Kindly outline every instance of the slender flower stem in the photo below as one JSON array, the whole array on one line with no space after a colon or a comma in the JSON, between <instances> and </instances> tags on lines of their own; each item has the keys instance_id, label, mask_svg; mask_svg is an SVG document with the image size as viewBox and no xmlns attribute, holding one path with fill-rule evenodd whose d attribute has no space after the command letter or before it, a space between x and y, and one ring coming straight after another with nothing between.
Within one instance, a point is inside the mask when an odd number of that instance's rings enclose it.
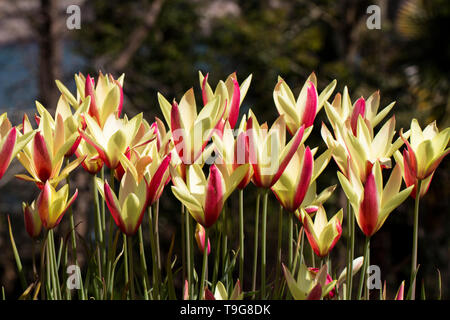
<instances>
[{"instance_id":1,"label":"slender flower stem","mask_svg":"<svg viewBox=\"0 0 450 320\"><path fill-rule=\"evenodd\" d=\"M216 238L215 243L216 245L215 250L215 254L213 271L212 282L212 290L214 293L214 291L216 287L218 274L220 259L220 248L221 244L220 242L221 238L221 234L216 228Z\"/></svg>"},{"instance_id":2,"label":"slender flower stem","mask_svg":"<svg viewBox=\"0 0 450 320\"><path fill-rule=\"evenodd\" d=\"M190 243L191 239L191 235L189 215L190 215L188 211L186 210L185 214L185 218L186 244L186 249L187 269L187 273L188 287L189 297L192 301L193 297L193 289L192 291L193 285L193 261L191 261L191 248Z\"/></svg>"},{"instance_id":3,"label":"slender flower stem","mask_svg":"<svg viewBox=\"0 0 450 320\"><path fill-rule=\"evenodd\" d=\"M209 229L205 228L205 236L204 249L203 256L202 271L201 275L200 286L199 299L202 300L204 299L204 295L206 284L205 279L206 279L208 256L208 245L207 245Z\"/></svg>"},{"instance_id":4,"label":"slender flower stem","mask_svg":"<svg viewBox=\"0 0 450 320\"><path fill-rule=\"evenodd\" d=\"M150 243L152 255L152 259L153 281L153 288L154 292L153 297L157 299L159 299L159 293L160 295L159 286L160 282L159 280L158 273L156 248L154 234L153 223L152 206L149 206L148 210L149 218L149 227Z\"/></svg>"},{"instance_id":5,"label":"slender flower stem","mask_svg":"<svg viewBox=\"0 0 450 320\"><path fill-rule=\"evenodd\" d=\"M44 238L42 242L41 251L40 270L40 274L41 294L41 299L44 300L45 298L45 290L44 277L46 276L44 267L45 265L45 259L47 255L46 251L47 247L48 235L48 230L45 230L45 234Z\"/></svg>"},{"instance_id":6,"label":"slender flower stem","mask_svg":"<svg viewBox=\"0 0 450 320\"><path fill-rule=\"evenodd\" d=\"M267 216L268 194L269 194L268 190L264 190L263 206L261 232L262 239L261 250L261 299L265 300L266 296L266 238Z\"/></svg>"},{"instance_id":7,"label":"slender flower stem","mask_svg":"<svg viewBox=\"0 0 450 320\"><path fill-rule=\"evenodd\" d=\"M128 259L129 261L128 253L127 238L126 234L123 234L123 238L124 254L124 268L125 284L128 284L130 280L129 269L128 267L129 265ZM128 294L127 295L128 297Z\"/></svg>"},{"instance_id":8,"label":"slender flower stem","mask_svg":"<svg viewBox=\"0 0 450 320\"><path fill-rule=\"evenodd\" d=\"M347 250L347 289L347 300L352 300L353 272L353 268L352 266L354 258L354 253L355 231L355 217L349 200L347 198L347 207L348 227L349 237L348 235Z\"/></svg>"},{"instance_id":9,"label":"slender flower stem","mask_svg":"<svg viewBox=\"0 0 450 320\"><path fill-rule=\"evenodd\" d=\"M293 240L294 218L294 214L289 214L289 227L288 225L289 230L289 234L288 253L288 262L289 270L292 270L293 258Z\"/></svg>"},{"instance_id":10,"label":"slender flower stem","mask_svg":"<svg viewBox=\"0 0 450 320\"><path fill-rule=\"evenodd\" d=\"M105 254L104 245L104 240L103 233L102 220L99 203L98 191L97 190L96 177L94 174L92 177L92 183L94 203L95 213L95 217L96 239L99 244L102 254L101 258L99 262L100 267L100 271L104 266L105 260L104 252ZM102 274L103 273L100 273L100 278Z\"/></svg>"},{"instance_id":11,"label":"slender flower stem","mask_svg":"<svg viewBox=\"0 0 450 320\"><path fill-rule=\"evenodd\" d=\"M149 296L148 292L149 288L149 281L147 267L145 252L144 247L142 230L142 226L140 226L138 230L139 244L139 249L141 265L142 270L144 274L144 276L142 280L143 289L144 293L144 298L145 300L149 300Z\"/></svg>"},{"instance_id":12,"label":"slender flower stem","mask_svg":"<svg viewBox=\"0 0 450 320\"><path fill-rule=\"evenodd\" d=\"M130 236L129 235L126 239L128 248L129 262L129 273L130 281L131 295L131 299L135 299L134 279L134 267L133 262L134 264L133 258L133 254L132 237Z\"/></svg>"},{"instance_id":13,"label":"slender flower stem","mask_svg":"<svg viewBox=\"0 0 450 320\"><path fill-rule=\"evenodd\" d=\"M359 285L358 292L358 300L361 300L362 293L364 285L365 279L367 272L369 256L370 241L370 237L366 237L365 241L364 250L364 257L363 266L361 272Z\"/></svg>"},{"instance_id":14,"label":"slender flower stem","mask_svg":"<svg viewBox=\"0 0 450 320\"><path fill-rule=\"evenodd\" d=\"M159 232L159 201L158 199L154 205L154 224L155 238L156 252L157 256L157 260L158 272L161 273L162 264L161 263L160 245Z\"/></svg>"},{"instance_id":15,"label":"slender flower stem","mask_svg":"<svg viewBox=\"0 0 450 320\"><path fill-rule=\"evenodd\" d=\"M185 208L183 204L181 206L181 239L182 259L182 273L183 293L184 291L185 281L187 276L186 259L186 242L185 221Z\"/></svg>"},{"instance_id":16,"label":"slender flower stem","mask_svg":"<svg viewBox=\"0 0 450 320\"><path fill-rule=\"evenodd\" d=\"M114 225L113 219L110 215L109 217L109 221L108 240L108 249L107 270L106 276L108 288L110 288L111 291L109 292L112 297L113 292L112 291L113 285L112 268L114 258L113 247L113 223ZM113 191L115 190L114 185L115 184L114 169L112 169L110 173L110 186Z\"/></svg>"},{"instance_id":17,"label":"slender flower stem","mask_svg":"<svg viewBox=\"0 0 450 320\"><path fill-rule=\"evenodd\" d=\"M222 223L223 221L222 228L222 274L225 274L227 267L227 252L228 246L227 225L227 221L226 204L224 204L222 211Z\"/></svg>"},{"instance_id":18,"label":"slender flower stem","mask_svg":"<svg viewBox=\"0 0 450 320\"><path fill-rule=\"evenodd\" d=\"M293 265L291 271L292 275L295 275L296 270L297 266L297 262L300 256L300 260L299 264L301 265L303 262L303 253L304 235L304 231L303 227L301 227L297 240L295 256L294 257Z\"/></svg>"},{"instance_id":19,"label":"slender flower stem","mask_svg":"<svg viewBox=\"0 0 450 320\"><path fill-rule=\"evenodd\" d=\"M243 286L244 284L244 220L243 195L243 191L241 188L239 191L239 236L240 248L239 275L239 279L241 284L241 288L244 292Z\"/></svg>"},{"instance_id":20,"label":"slender flower stem","mask_svg":"<svg viewBox=\"0 0 450 320\"><path fill-rule=\"evenodd\" d=\"M418 183L416 189L416 193L414 211L414 215L413 238L412 251L411 274L411 279L410 281L412 290L411 291L411 300L415 300L416 278L417 261L418 243L418 234L419 214L419 210L420 192L422 180L418 180Z\"/></svg>"},{"instance_id":21,"label":"slender flower stem","mask_svg":"<svg viewBox=\"0 0 450 320\"><path fill-rule=\"evenodd\" d=\"M254 240L254 251L253 268L252 289L253 292L257 291L256 290L257 270L258 252L259 234L258 236L259 230L259 217L260 205L261 191L259 190L258 189L256 203L255 219ZM256 294L254 292L253 299L257 298L256 297Z\"/></svg>"},{"instance_id":22,"label":"slender flower stem","mask_svg":"<svg viewBox=\"0 0 450 320\"><path fill-rule=\"evenodd\" d=\"M278 231L277 252L277 258L275 276L276 281L275 284L275 289L274 291L276 295L278 295L278 291L280 287L281 281L279 281L280 279L281 254L282 252L281 248L282 244L282 240L283 212L283 208L280 204L278 218Z\"/></svg>"}]
</instances>

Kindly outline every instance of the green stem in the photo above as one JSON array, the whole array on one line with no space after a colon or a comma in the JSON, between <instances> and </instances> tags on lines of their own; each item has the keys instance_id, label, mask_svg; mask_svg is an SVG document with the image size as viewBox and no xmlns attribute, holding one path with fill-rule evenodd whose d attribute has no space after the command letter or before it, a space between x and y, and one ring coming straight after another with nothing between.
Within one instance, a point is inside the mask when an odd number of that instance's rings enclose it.
<instances>
[{"instance_id":1,"label":"green stem","mask_svg":"<svg viewBox=\"0 0 450 320\"><path fill-rule=\"evenodd\" d=\"M128 253L127 238L126 234L123 234L123 238L124 256L124 271L125 283L126 285L129 284L130 280L129 273L129 267L128 269L129 264L128 259L129 261ZM128 298L128 293L127 296Z\"/></svg>"},{"instance_id":2,"label":"green stem","mask_svg":"<svg viewBox=\"0 0 450 320\"><path fill-rule=\"evenodd\" d=\"M412 251L411 274L411 281L410 279L411 287L411 300L415 300L416 282L417 257L418 247L418 235L419 213L420 190L421 188L422 180L418 180L416 190L414 210L414 214L413 237Z\"/></svg>"},{"instance_id":3,"label":"green stem","mask_svg":"<svg viewBox=\"0 0 450 320\"><path fill-rule=\"evenodd\" d=\"M149 289L149 281L147 268L146 259L143 241L142 226L140 226L138 230L139 243L139 247L141 266L144 274L144 278L142 279L142 283L144 292L144 296L145 300L149 300L148 287Z\"/></svg>"},{"instance_id":4,"label":"green stem","mask_svg":"<svg viewBox=\"0 0 450 320\"><path fill-rule=\"evenodd\" d=\"M157 258L155 242L153 224L152 206L149 206L148 210L149 218L149 228L150 242L152 257L153 282L153 288L154 292L153 297L157 299L159 299L159 281L157 267Z\"/></svg>"},{"instance_id":5,"label":"green stem","mask_svg":"<svg viewBox=\"0 0 450 320\"><path fill-rule=\"evenodd\" d=\"M221 238L221 234L216 228L215 252L214 265L212 280L212 289L213 293L216 287L218 274L220 258L220 248L221 244L220 243Z\"/></svg>"},{"instance_id":6,"label":"green stem","mask_svg":"<svg viewBox=\"0 0 450 320\"><path fill-rule=\"evenodd\" d=\"M243 191L241 188L239 191L239 236L240 248L239 275L239 279L241 284L241 288L244 292L243 286L244 284L244 220L243 195Z\"/></svg>"},{"instance_id":7,"label":"green stem","mask_svg":"<svg viewBox=\"0 0 450 320\"><path fill-rule=\"evenodd\" d=\"M161 261L160 247L159 230L159 199L154 205L154 222L155 240L157 259L158 272L160 275L162 266Z\"/></svg>"},{"instance_id":8,"label":"green stem","mask_svg":"<svg viewBox=\"0 0 450 320\"><path fill-rule=\"evenodd\" d=\"M42 244L41 251L40 270L40 274L41 294L41 299L44 300L45 298L45 289L46 285L44 284L45 270L44 266L45 264L45 258L47 255L46 250L47 246L48 234L48 230L45 230L45 235Z\"/></svg>"},{"instance_id":9,"label":"green stem","mask_svg":"<svg viewBox=\"0 0 450 320\"><path fill-rule=\"evenodd\" d=\"M362 293L364 285L365 279L367 272L368 264L368 260L370 244L370 237L366 237L365 241L364 250L364 259L363 266L361 270L360 280L359 284L358 293L358 300L361 300Z\"/></svg>"},{"instance_id":10,"label":"green stem","mask_svg":"<svg viewBox=\"0 0 450 320\"><path fill-rule=\"evenodd\" d=\"M276 279L275 284L275 289L274 291L276 295L278 295L278 291L281 283L280 278L281 255L282 239L282 234L283 214L283 208L280 204L279 210L278 221L278 231L277 252L277 258L275 275Z\"/></svg>"},{"instance_id":11,"label":"green stem","mask_svg":"<svg viewBox=\"0 0 450 320\"><path fill-rule=\"evenodd\" d=\"M253 293L254 291L253 298L254 300L256 297L256 290L257 270L258 252L259 234L258 236L259 230L259 215L260 205L261 191L259 190L258 189L256 203L255 219L254 240L254 252L253 267L252 288Z\"/></svg>"},{"instance_id":12,"label":"green stem","mask_svg":"<svg viewBox=\"0 0 450 320\"><path fill-rule=\"evenodd\" d=\"M186 247L185 220L185 208L183 204L181 206L181 240L182 260L182 274L183 292L184 294L184 289L186 277L187 276L186 259Z\"/></svg>"},{"instance_id":13,"label":"green stem","mask_svg":"<svg viewBox=\"0 0 450 320\"><path fill-rule=\"evenodd\" d=\"M100 210L98 193L97 188L96 181L96 177L94 174L92 177L92 183L94 203L95 213L95 217L96 239L99 244L99 249L101 250L102 254L99 263L100 268L98 269L101 271L104 265L104 256L105 252L104 247L104 241L102 223L102 219ZM100 279L102 279L102 275L103 273L104 272L100 272L99 277L100 275Z\"/></svg>"},{"instance_id":14,"label":"green stem","mask_svg":"<svg viewBox=\"0 0 450 320\"><path fill-rule=\"evenodd\" d=\"M266 297L266 239L267 233L266 235L267 223L267 216L268 194L268 190L264 190L263 206L261 232L262 239L261 244L261 298L263 301Z\"/></svg>"},{"instance_id":15,"label":"green stem","mask_svg":"<svg viewBox=\"0 0 450 320\"><path fill-rule=\"evenodd\" d=\"M128 248L128 252L129 258L128 256L129 262L129 274L131 293L131 299L134 300L135 300L134 278L134 267L133 254L132 237L130 236L129 235L126 239L127 244Z\"/></svg>"},{"instance_id":16,"label":"green stem","mask_svg":"<svg viewBox=\"0 0 450 320\"><path fill-rule=\"evenodd\" d=\"M192 301L193 297L193 289L192 291L193 285L193 263L191 260L191 248L190 243L191 239L191 235L189 215L190 215L188 211L186 209L185 216L185 223L186 239L185 244L186 242L186 251L187 267L187 271L188 289L189 297Z\"/></svg>"},{"instance_id":17,"label":"green stem","mask_svg":"<svg viewBox=\"0 0 450 320\"><path fill-rule=\"evenodd\" d=\"M288 253L288 260L289 270L292 270L293 258L293 238L294 220L294 214L289 214L289 227L288 225L289 230L289 234Z\"/></svg>"},{"instance_id":18,"label":"green stem","mask_svg":"<svg viewBox=\"0 0 450 320\"><path fill-rule=\"evenodd\" d=\"M222 211L222 261L222 274L225 274L227 267L227 251L228 247L227 224L227 220L226 205L224 204Z\"/></svg>"},{"instance_id":19,"label":"green stem","mask_svg":"<svg viewBox=\"0 0 450 320\"><path fill-rule=\"evenodd\" d=\"M355 236L355 217L350 202L347 198L347 206L348 226L348 230L349 234L347 242L347 282L347 300L352 300L353 272L354 248Z\"/></svg>"},{"instance_id":20,"label":"green stem","mask_svg":"<svg viewBox=\"0 0 450 320\"><path fill-rule=\"evenodd\" d=\"M201 276L200 285L199 299L202 300L204 299L204 295L206 284L205 280L206 280L207 265L208 251L208 235L209 231L206 227L205 230L205 237L203 257L202 270Z\"/></svg>"}]
</instances>

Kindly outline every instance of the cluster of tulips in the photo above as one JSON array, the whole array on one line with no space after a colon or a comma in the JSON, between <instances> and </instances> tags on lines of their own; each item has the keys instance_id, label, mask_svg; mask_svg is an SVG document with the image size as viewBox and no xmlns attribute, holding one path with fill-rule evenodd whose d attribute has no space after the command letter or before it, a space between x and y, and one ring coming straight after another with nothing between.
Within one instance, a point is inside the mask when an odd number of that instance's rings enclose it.
<instances>
[{"instance_id":1,"label":"cluster of tulips","mask_svg":"<svg viewBox=\"0 0 450 320\"><path fill-rule=\"evenodd\" d=\"M165 122L157 118L150 124L139 114L129 119L123 112L123 74L119 79L100 73L97 79L79 74L75 75L76 91L75 95L60 82L55 81L61 93L54 116L37 101L36 130L26 115L17 127L12 126L5 113L0 116L0 180L15 156L28 172L15 177L35 184L40 193L32 203L23 203L25 227L34 245L40 244L40 261L36 263L33 249L33 278L30 284L22 265L10 226L10 236L20 279L24 288L22 298L63 299L119 299L237 299L369 299L369 289L365 281L370 260L370 239L383 225L391 212L410 196L415 199L414 224L411 269L407 296L403 280L395 298L415 298L415 281L417 270L419 199L426 194L435 170L449 152L450 127L439 132L434 121L422 130L416 120L395 141L395 116L381 124L393 107L393 103L379 111L380 95L376 92L366 99L362 97L352 104L347 87L329 102L336 85L336 79L318 94L316 74L310 74L296 99L286 81L279 77L272 94L279 116L272 125L261 124L253 112L241 116L240 108L251 82L251 75L239 84L235 72L212 88L208 82L208 75L199 74L202 102L199 113L193 89L188 90L179 101L170 102L159 93L158 100ZM77 199L78 190L71 190L69 176L80 164L92 177L93 206L95 238L89 252L86 272L77 271L77 290L72 292L65 268L71 263L79 266L77 255L79 242L71 206ZM316 181L332 157L340 170L336 174L347 198L346 221L348 227L346 268L337 276L331 265L330 253L342 236L344 209L330 216L323 205L336 189L336 184L317 192ZM173 237L164 268L160 247L159 222L159 199L168 183L180 203L181 237ZM244 287L245 231L245 219L253 218L244 213L244 190L251 181L258 188L254 221L253 272L250 286ZM268 198L272 191L279 203L276 271L268 277L266 267ZM231 248L226 222L232 212L226 212L226 201L237 188L239 195L239 247ZM318 155L318 148L305 145L317 115L324 108L330 125L322 123L321 134L328 149ZM66 211L70 220L70 236L62 237L57 251L54 230L60 223ZM363 256L355 258L355 220L366 238ZM147 212L151 254L151 271L147 266L142 223ZM201 275L197 274L194 261L194 242L202 252ZM181 242L181 264L173 256L174 240ZM175 289L175 279L180 279L183 287L180 295ZM353 284L353 278L360 269L359 285ZM288 239L288 248L282 249L283 237ZM283 219L288 219L287 231L283 231ZM387 299L385 289L380 291L380 298ZM208 266L212 266L212 277L208 275ZM383 176L389 176L387 183L383 184Z\"/></svg>"}]
</instances>

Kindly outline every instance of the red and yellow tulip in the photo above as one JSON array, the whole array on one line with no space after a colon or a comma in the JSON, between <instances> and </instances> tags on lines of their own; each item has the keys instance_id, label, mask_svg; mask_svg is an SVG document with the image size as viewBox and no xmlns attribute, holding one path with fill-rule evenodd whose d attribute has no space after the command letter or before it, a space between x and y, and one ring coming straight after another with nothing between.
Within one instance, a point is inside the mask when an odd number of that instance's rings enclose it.
<instances>
[{"instance_id":1,"label":"red and yellow tulip","mask_svg":"<svg viewBox=\"0 0 450 320\"><path fill-rule=\"evenodd\" d=\"M31 143L26 146L17 156L19 160L31 176L20 174L16 175L17 178L27 181L35 182L38 187L42 189L48 180L53 187L56 187L60 181L66 178L83 160L83 158L76 159L67 165L61 170L65 156L73 146L78 137L78 133L74 133L67 139L65 139L64 128L64 122L62 117L59 113L55 123L49 113L43 111L43 114L39 121L39 127ZM25 114L23 124L23 131L25 135L32 130L31 125Z\"/></svg>"},{"instance_id":2,"label":"red and yellow tulip","mask_svg":"<svg viewBox=\"0 0 450 320\"><path fill-rule=\"evenodd\" d=\"M350 170L350 177L347 179L342 173L338 172L338 177L342 187L354 210L357 222L360 228L367 237L371 236L380 229L391 212L403 202L408 197L414 187L412 186L400 191L402 179L400 166L397 164L392 171L389 179L384 189L380 162L376 161L364 184L360 180L352 170Z\"/></svg>"},{"instance_id":3,"label":"red and yellow tulip","mask_svg":"<svg viewBox=\"0 0 450 320\"><path fill-rule=\"evenodd\" d=\"M40 235L42 228L42 224L40 216L35 204L34 200L30 205L27 203L22 203L22 210L23 208L25 227L28 234L31 238L36 238Z\"/></svg>"},{"instance_id":4,"label":"red and yellow tulip","mask_svg":"<svg viewBox=\"0 0 450 320\"><path fill-rule=\"evenodd\" d=\"M186 167L186 183L174 167L170 168L173 183L172 190L174 194L188 210L194 219L204 227L209 228L216 222L222 210L224 204L226 200L242 180L248 169L246 164L239 167L229 176L227 171L221 172L214 164L210 166L209 175L207 179L200 165L194 164Z\"/></svg>"},{"instance_id":5,"label":"red and yellow tulip","mask_svg":"<svg viewBox=\"0 0 450 320\"><path fill-rule=\"evenodd\" d=\"M314 217L314 223L308 213L302 208L300 210L300 218L304 227L305 233L310 244L317 256L322 257L326 257L334 247L341 236L342 232L342 228L343 210L341 209L328 221L325 209L320 205Z\"/></svg>"},{"instance_id":6,"label":"red and yellow tulip","mask_svg":"<svg viewBox=\"0 0 450 320\"><path fill-rule=\"evenodd\" d=\"M78 190L77 188L73 196L69 200L69 186L66 184L57 191L50 183L49 181L46 181L44 186L39 195L36 201L36 206L43 226L47 229L52 229L57 226L60 222L64 214L67 210L72 204L75 200L78 194Z\"/></svg>"},{"instance_id":7,"label":"red and yellow tulip","mask_svg":"<svg viewBox=\"0 0 450 320\"><path fill-rule=\"evenodd\" d=\"M303 201L311 184L315 181L328 164L331 157L331 151L329 150L324 153L314 161L313 157L318 148L311 151L309 147L305 147L301 145L296 151L278 180L271 188L281 205L289 212L294 212L299 208Z\"/></svg>"},{"instance_id":8,"label":"red and yellow tulip","mask_svg":"<svg viewBox=\"0 0 450 320\"><path fill-rule=\"evenodd\" d=\"M34 131L27 132L22 135L15 127L13 127L7 117L6 113L0 114L0 179L2 178L14 157L24 148L33 137L35 133Z\"/></svg>"},{"instance_id":9,"label":"red and yellow tulip","mask_svg":"<svg viewBox=\"0 0 450 320\"><path fill-rule=\"evenodd\" d=\"M428 189L435 171L441 162L450 152L450 148L447 147L450 137L450 127L440 132L439 132L435 121L430 124L422 131L416 119L413 119L411 123L411 131L409 143L406 136L400 133L401 137L405 143L406 147L403 151L403 157L398 151L393 155L400 166L404 180L407 186L415 186L411 195L414 199L416 196L416 189L418 184L418 180L422 180L420 191L420 198L426 193Z\"/></svg>"},{"instance_id":10,"label":"red and yellow tulip","mask_svg":"<svg viewBox=\"0 0 450 320\"><path fill-rule=\"evenodd\" d=\"M235 128L239 114L239 110L243 100L251 83L252 75L248 76L240 87L235 73L233 73L228 76L225 82L220 80L216 87L215 91L213 92L208 82L208 73L205 77L199 70L199 75L200 85L202 89L202 95L203 105L206 106L208 102L216 98L216 97L220 99L220 105L224 105L226 107L222 120L223 126L228 119L231 128Z\"/></svg>"},{"instance_id":11,"label":"red and yellow tulip","mask_svg":"<svg viewBox=\"0 0 450 320\"><path fill-rule=\"evenodd\" d=\"M288 130L293 135L303 125L307 128L313 125L314 120L324 103L331 95L336 85L336 80L333 80L321 93L318 97L317 88L317 79L314 73L312 73L305 82L296 101L291 90L284 80L280 76L273 92L273 98L277 109L280 115L284 115Z\"/></svg>"},{"instance_id":12,"label":"red and yellow tulip","mask_svg":"<svg viewBox=\"0 0 450 320\"><path fill-rule=\"evenodd\" d=\"M278 117L269 131L266 123L260 126L254 114L251 111L247 125L247 134L249 138L249 152L250 162L253 166L254 174L252 180L257 187L267 188L271 188L278 180L296 152L301 142L305 140L311 131L311 127L305 130L304 126L300 127L287 145L286 142L286 123L283 116Z\"/></svg>"}]
</instances>

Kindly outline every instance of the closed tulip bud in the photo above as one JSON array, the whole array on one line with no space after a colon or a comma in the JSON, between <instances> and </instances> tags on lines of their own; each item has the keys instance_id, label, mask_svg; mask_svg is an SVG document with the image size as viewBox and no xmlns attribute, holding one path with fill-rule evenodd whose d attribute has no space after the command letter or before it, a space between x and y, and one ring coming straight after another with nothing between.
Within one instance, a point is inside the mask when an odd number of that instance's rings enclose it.
<instances>
[{"instance_id":1,"label":"closed tulip bud","mask_svg":"<svg viewBox=\"0 0 450 320\"><path fill-rule=\"evenodd\" d=\"M202 253L204 252L205 244L205 230L203 226L201 224L197 223L195 234L196 241L199 249ZM207 253L209 256L211 248L210 247L210 242L208 237L207 242Z\"/></svg>"},{"instance_id":2,"label":"closed tulip bud","mask_svg":"<svg viewBox=\"0 0 450 320\"><path fill-rule=\"evenodd\" d=\"M41 232L42 226L42 224L39 213L35 205L35 202L33 201L30 206L28 203L22 203L22 207L24 215L25 227L27 232L31 238L35 238L38 237Z\"/></svg>"}]
</instances>

